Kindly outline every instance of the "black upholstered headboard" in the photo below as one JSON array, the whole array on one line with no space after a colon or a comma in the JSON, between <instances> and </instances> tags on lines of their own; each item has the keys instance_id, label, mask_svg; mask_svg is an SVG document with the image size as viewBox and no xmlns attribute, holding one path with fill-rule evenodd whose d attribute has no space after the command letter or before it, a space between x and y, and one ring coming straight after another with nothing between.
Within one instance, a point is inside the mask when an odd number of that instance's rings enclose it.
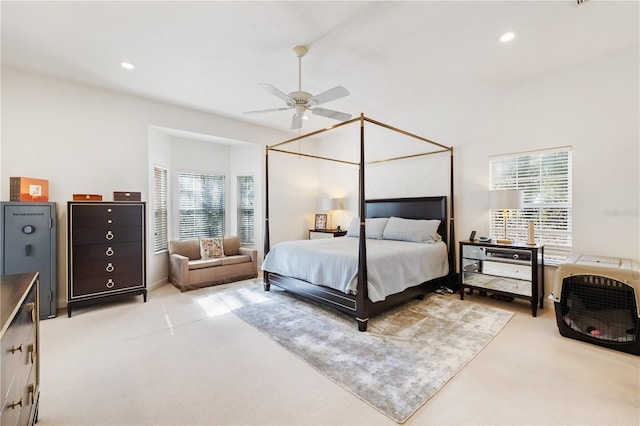
<instances>
[{"instance_id":1,"label":"black upholstered headboard","mask_svg":"<svg viewBox=\"0 0 640 426\"><path fill-rule=\"evenodd\" d=\"M366 217L370 218L389 217L393 216L410 219L441 219L438 231L444 242L448 244L448 237L447 228L448 224L447 207L447 196L438 196L436 197L397 198L393 199L380 199L366 200Z\"/></svg>"}]
</instances>

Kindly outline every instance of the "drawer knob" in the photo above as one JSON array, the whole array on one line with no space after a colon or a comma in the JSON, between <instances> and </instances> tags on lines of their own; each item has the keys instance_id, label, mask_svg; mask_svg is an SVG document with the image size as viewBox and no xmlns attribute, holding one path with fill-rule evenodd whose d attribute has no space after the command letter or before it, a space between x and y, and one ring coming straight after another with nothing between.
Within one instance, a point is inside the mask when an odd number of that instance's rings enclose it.
<instances>
[{"instance_id":1,"label":"drawer knob","mask_svg":"<svg viewBox=\"0 0 640 426\"><path fill-rule=\"evenodd\" d=\"M105 269L106 269L107 272L113 272L115 268L114 267L112 264L113 263L108 263L108 264Z\"/></svg>"},{"instance_id":2,"label":"drawer knob","mask_svg":"<svg viewBox=\"0 0 640 426\"><path fill-rule=\"evenodd\" d=\"M106 284L106 287L110 289L114 287L115 283L114 284L113 279L109 279Z\"/></svg>"},{"instance_id":3,"label":"drawer knob","mask_svg":"<svg viewBox=\"0 0 640 426\"><path fill-rule=\"evenodd\" d=\"M14 401L9 404L8 405L9 408L14 409L18 406L22 407L23 403L22 402L22 398L18 401Z\"/></svg>"},{"instance_id":4,"label":"drawer knob","mask_svg":"<svg viewBox=\"0 0 640 426\"><path fill-rule=\"evenodd\" d=\"M108 219L107 222L108 224L112 224L113 223L112 219Z\"/></svg>"},{"instance_id":5,"label":"drawer knob","mask_svg":"<svg viewBox=\"0 0 640 426\"><path fill-rule=\"evenodd\" d=\"M113 251L112 247L108 247L108 248L105 252L106 255L110 257L114 254L114 249Z\"/></svg>"},{"instance_id":6,"label":"drawer knob","mask_svg":"<svg viewBox=\"0 0 640 426\"><path fill-rule=\"evenodd\" d=\"M114 234L110 230L106 233L105 238L108 240L112 240L114 238Z\"/></svg>"},{"instance_id":7,"label":"drawer knob","mask_svg":"<svg viewBox=\"0 0 640 426\"><path fill-rule=\"evenodd\" d=\"M11 347L10 352L13 354L18 351L22 353L23 349L23 345L21 344L17 346L15 346L15 345Z\"/></svg>"}]
</instances>

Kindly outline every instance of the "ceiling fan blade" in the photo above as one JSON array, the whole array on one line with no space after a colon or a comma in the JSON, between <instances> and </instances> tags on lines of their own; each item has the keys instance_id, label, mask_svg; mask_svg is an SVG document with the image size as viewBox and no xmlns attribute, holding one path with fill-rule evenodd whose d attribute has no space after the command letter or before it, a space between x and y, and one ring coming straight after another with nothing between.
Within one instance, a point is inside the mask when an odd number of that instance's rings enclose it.
<instances>
[{"instance_id":1,"label":"ceiling fan blade","mask_svg":"<svg viewBox=\"0 0 640 426\"><path fill-rule=\"evenodd\" d=\"M286 94L281 91L275 87L269 84L263 83L259 83L258 85L263 87L264 89L283 100L286 102L292 102L296 102Z\"/></svg>"},{"instance_id":2,"label":"ceiling fan blade","mask_svg":"<svg viewBox=\"0 0 640 426\"><path fill-rule=\"evenodd\" d=\"M312 106L320 105L321 104L341 98L349 95L349 92L344 87L340 86L333 87L334 88L321 93L308 99L308 103Z\"/></svg>"},{"instance_id":3,"label":"ceiling fan blade","mask_svg":"<svg viewBox=\"0 0 640 426\"><path fill-rule=\"evenodd\" d=\"M318 107L311 110L313 114L342 121L346 121L351 119L352 115L332 110Z\"/></svg>"},{"instance_id":4,"label":"ceiling fan blade","mask_svg":"<svg viewBox=\"0 0 640 426\"><path fill-rule=\"evenodd\" d=\"M296 113L293 115L291 129L296 130L296 129L300 129L302 127L303 117L304 114L300 113Z\"/></svg>"},{"instance_id":5,"label":"ceiling fan blade","mask_svg":"<svg viewBox=\"0 0 640 426\"><path fill-rule=\"evenodd\" d=\"M282 108L275 108L262 110L248 111L244 112L244 114L255 114L271 112L288 110L293 108L284 107Z\"/></svg>"}]
</instances>

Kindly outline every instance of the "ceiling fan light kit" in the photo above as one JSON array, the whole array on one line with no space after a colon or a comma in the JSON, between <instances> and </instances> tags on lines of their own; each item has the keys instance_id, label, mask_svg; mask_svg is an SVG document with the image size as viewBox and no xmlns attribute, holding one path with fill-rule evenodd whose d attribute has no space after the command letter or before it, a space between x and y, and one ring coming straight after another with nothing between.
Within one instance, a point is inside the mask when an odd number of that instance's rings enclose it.
<instances>
[{"instance_id":1,"label":"ceiling fan light kit","mask_svg":"<svg viewBox=\"0 0 640 426\"><path fill-rule=\"evenodd\" d=\"M318 107L320 105L349 95L349 93L343 86L337 86L315 96L308 92L302 90L301 73L302 75L301 60L309 50L304 46L294 46L293 51L298 59L298 90L290 93L286 94L270 84L262 83L259 84L263 89L285 101L286 107L245 112L249 114L262 113L280 111L293 109L295 112L292 119L291 129L300 129L302 126L302 120L309 118L304 113L310 110L312 114L341 121L346 121L350 119L351 115L346 113Z\"/></svg>"}]
</instances>

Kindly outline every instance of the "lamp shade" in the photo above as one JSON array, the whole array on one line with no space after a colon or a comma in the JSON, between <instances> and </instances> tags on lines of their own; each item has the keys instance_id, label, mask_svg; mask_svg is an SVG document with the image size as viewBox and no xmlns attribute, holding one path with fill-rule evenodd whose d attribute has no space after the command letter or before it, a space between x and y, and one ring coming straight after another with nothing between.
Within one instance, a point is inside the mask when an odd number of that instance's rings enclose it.
<instances>
[{"instance_id":1,"label":"lamp shade","mask_svg":"<svg viewBox=\"0 0 640 426\"><path fill-rule=\"evenodd\" d=\"M499 209L503 210L510 209L522 209L524 204L524 190L493 190L489 192L489 208L494 209Z\"/></svg>"},{"instance_id":2,"label":"lamp shade","mask_svg":"<svg viewBox=\"0 0 640 426\"><path fill-rule=\"evenodd\" d=\"M340 198L322 198L320 201L320 205L321 211L342 210L342 199Z\"/></svg>"}]
</instances>

